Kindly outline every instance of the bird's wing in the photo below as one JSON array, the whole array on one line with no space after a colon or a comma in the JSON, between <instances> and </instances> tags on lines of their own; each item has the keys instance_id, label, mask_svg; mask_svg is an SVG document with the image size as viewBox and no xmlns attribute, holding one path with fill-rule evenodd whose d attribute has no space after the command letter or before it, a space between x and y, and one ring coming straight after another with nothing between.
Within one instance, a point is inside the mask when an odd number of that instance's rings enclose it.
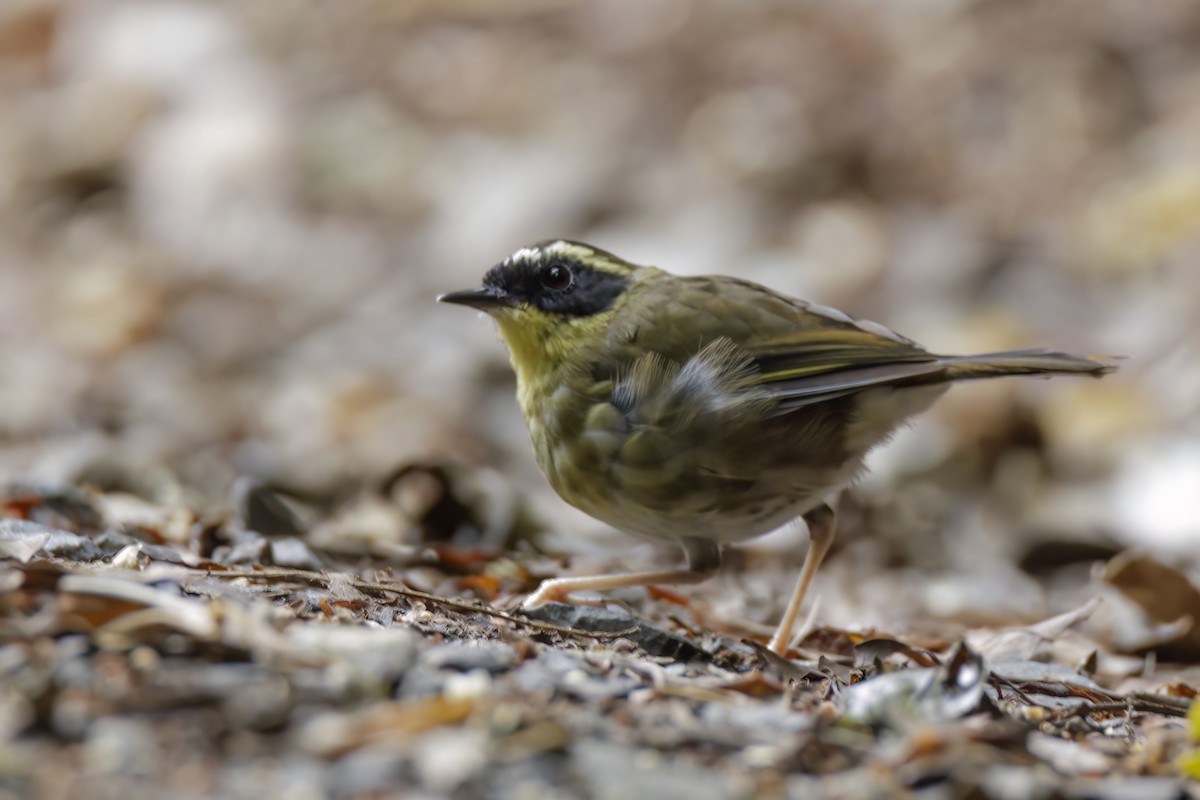
<instances>
[{"instance_id":1,"label":"bird's wing","mask_svg":"<svg viewBox=\"0 0 1200 800\"><path fill-rule=\"evenodd\" d=\"M937 357L886 329L731 279L677 278L670 276L638 293L621 310L619 324L610 326L606 360L594 371L599 385L611 386L608 397L588 414L580 446L594 449L597 461L621 487L622 495L646 507L670 498L671 508L699 516L745 505L770 510L775 494L795 498L818 494L855 454L845 450L848 407L838 400L872 386L917 379L941 370ZM806 408L803 420L787 417L796 408ZM761 481L765 474L774 475L782 484Z\"/></svg>"},{"instance_id":2,"label":"bird's wing","mask_svg":"<svg viewBox=\"0 0 1200 800\"><path fill-rule=\"evenodd\" d=\"M800 330L765 341L748 341L745 346L759 371L758 380L779 403L779 410L785 411L845 396L873 386L913 381L943 372L944 366L940 358L905 340L891 338L865 330L836 329L832 330Z\"/></svg>"},{"instance_id":3,"label":"bird's wing","mask_svg":"<svg viewBox=\"0 0 1200 800\"><path fill-rule=\"evenodd\" d=\"M780 295L756 284L729 278L668 276L641 293L637 307L628 311L639 322L631 326L640 348L652 347L669 361L684 365L717 339L727 339L749 359L758 384L768 392L782 412L852 394L872 386L914 380L944 370L939 357L877 323L858 319L833 309Z\"/></svg>"}]
</instances>

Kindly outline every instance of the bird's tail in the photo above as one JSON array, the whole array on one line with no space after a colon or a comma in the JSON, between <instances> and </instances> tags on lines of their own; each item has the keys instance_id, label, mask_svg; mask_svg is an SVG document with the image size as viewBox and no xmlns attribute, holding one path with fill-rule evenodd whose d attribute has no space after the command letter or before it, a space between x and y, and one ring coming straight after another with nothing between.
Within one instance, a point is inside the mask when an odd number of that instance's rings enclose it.
<instances>
[{"instance_id":1,"label":"bird's tail","mask_svg":"<svg viewBox=\"0 0 1200 800\"><path fill-rule=\"evenodd\" d=\"M1026 349L965 356L939 356L939 363L945 367L944 378L951 380L963 380L1011 375L1062 374L1083 374L1099 377L1118 368L1111 357L1080 357L1059 352L1037 349Z\"/></svg>"}]
</instances>

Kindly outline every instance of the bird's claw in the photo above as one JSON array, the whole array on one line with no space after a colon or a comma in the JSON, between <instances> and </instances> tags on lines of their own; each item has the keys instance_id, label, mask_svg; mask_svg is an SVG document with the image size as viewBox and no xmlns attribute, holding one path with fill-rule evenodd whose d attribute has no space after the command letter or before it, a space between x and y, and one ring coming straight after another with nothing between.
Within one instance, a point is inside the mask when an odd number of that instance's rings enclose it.
<instances>
[{"instance_id":1,"label":"bird's claw","mask_svg":"<svg viewBox=\"0 0 1200 800\"><path fill-rule=\"evenodd\" d=\"M551 602L568 602L569 592L561 583L560 579L551 579L542 582L536 591L522 602L520 608L524 610L532 610Z\"/></svg>"}]
</instances>

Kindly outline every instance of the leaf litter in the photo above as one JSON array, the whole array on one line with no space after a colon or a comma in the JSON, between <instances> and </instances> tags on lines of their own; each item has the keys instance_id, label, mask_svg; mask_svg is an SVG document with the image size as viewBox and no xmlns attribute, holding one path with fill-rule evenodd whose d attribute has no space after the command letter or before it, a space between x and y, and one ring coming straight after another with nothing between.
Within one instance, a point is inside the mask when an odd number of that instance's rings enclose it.
<instances>
[{"instance_id":1,"label":"leaf litter","mask_svg":"<svg viewBox=\"0 0 1200 800\"><path fill-rule=\"evenodd\" d=\"M815 797L904 792L939 785L951 796L967 796L973 786L1000 797L1018 768L1042 795L1103 796L1089 781L1120 778L1125 789L1168 797L1195 768L1200 729L1186 718L1197 690L1196 674L1121 652L1083 630L1113 597L1089 599L1073 610L1021 626L967 630L952 640L815 626L785 660L757 641L708 631L684 594L652 592L637 607L552 604L529 614L514 607L542 558L532 553L453 548L411 559L348 558L304 541L304 531L286 525L274 540L235 522L206 522L207 536L109 528L100 509L112 506L75 490L21 493L20 518L1 520L0 699L3 783L23 793L63 796L101 776L115 786L179 785L190 796L205 796L242 780L233 764L258 763L260 786L287 787L289 769L300 769L323 795L408 790L493 797L531 781L549 791L572 793L597 781L611 781L606 790L692 787L704 798L789 793ZM1192 619L1188 578L1148 559L1118 556L1104 574L1151 626L1164 620ZM321 569L246 562L245 552L271 554L271 544L290 538L310 549ZM169 754L183 748L213 769L190 772ZM1146 587L1169 579L1183 598L1169 602ZM498 576L488 585L461 581L464 572ZM206 537L243 544L204 552ZM257 514L278 506L256 493ZM1144 667L1130 689L1130 660Z\"/></svg>"}]
</instances>

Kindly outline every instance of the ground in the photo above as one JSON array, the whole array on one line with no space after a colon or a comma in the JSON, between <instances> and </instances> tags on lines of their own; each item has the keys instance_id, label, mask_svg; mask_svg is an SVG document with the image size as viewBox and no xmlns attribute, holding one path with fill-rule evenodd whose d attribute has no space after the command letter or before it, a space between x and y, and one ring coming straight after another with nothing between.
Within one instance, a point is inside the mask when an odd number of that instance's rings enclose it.
<instances>
[{"instance_id":1,"label":"ground","mask_svg":"<svg viewBox=\"0 0 1200 800\"><path fill-rule=\"evenodd\" d=\"M428 547L385 560L329 553L283 531L270 538L245 528L248 505L287 507L261 487L251 490L240 514L207 522L162 510L161 525L115 521L123 505L82 491L41 491L27 487L8 494L0 535L3 569L4 784L13 796L64 797L243 796L670 797L862 797L918 794L942 797L1184 797L1184 766L1200 743L1200 717L1190 727L1184 719L1196 690L1195 672L1145 659L1122 659L1078 631L1104 601L1098 597L1065 614L1028 625L919 636L813 625L786 660L731 620L714 620L707 604L658 589L633 606L551 604L526 613L512 603L552 561L488 548ZM1110 569L1107 581L1134 596L1147 588L1132 573L1187 580L1160 565L1136 560ZM281 511L275 528L290 527L296 519Z\"/></svg>"}]
</instances>

